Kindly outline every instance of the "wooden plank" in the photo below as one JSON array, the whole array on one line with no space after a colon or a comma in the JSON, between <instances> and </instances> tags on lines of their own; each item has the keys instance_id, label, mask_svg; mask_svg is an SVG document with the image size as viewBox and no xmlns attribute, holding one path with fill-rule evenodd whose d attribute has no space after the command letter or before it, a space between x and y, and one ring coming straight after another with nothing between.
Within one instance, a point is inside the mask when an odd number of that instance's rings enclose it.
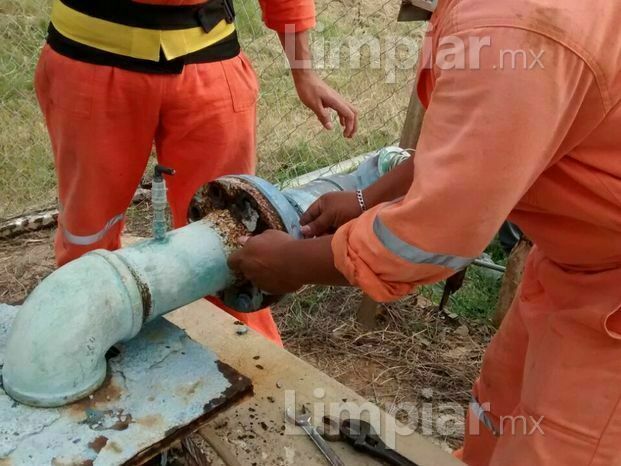
<instances>
[{"instance_id":1,"label":"wooden plank","mask_svg":"<svg viewBox=\"0 0 621 466\"><path fill-rule=\"evenodd\" d=\"M379 429L386 440L391 437L391 432L402 427L389 415L357 394L320 371L252 331L241 335L236 332L240 327L231 316L202 300L170 314L167 318L184 329L196 341L216 352L221 360L251 379L254 387L254 396L243 401L228 411L221 414L208 424L210 428L199 432L212 440L215 433L220 439L220 446L227 445L241 464L276 465L325 465L326 461L308 437L301 435L299 428L285 427L284 412L286 401L294 397L296 406L307 404L316 415L323 405L325 411L339 410L345 407L368 407L370 413L378 416ZM422 466L451 466L463 464L416 433L395 433L395 443L397 450ZM346 464L361 466L381 464L341 442L330 443ZM316 423L319 416L313 416Z\"/></svg>"}]
</instances>

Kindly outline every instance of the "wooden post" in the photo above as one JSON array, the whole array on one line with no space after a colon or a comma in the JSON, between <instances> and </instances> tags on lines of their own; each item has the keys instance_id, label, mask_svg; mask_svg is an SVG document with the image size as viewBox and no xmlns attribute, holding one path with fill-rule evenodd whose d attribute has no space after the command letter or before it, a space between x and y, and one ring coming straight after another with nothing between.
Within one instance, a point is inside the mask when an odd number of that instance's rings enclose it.
<instances>
[{"instance_id":1,"label":"wooden post","mask_svg":"<svg viewBox=\"0 0 621 466\"><path fill-rule=\"evenodd\" d=\"M419 99L415 88L411 95L409 104L400 140L400 147L413 150L417 146L421 131L425 110ZM357 312L357 320L364 328L371 330L375 328L377 323L377 318L380 312L380 305L367 295L365 295L362 300Z\"/></svg>"},{"instance_id":2,"label":"wooden post","mask_svg":"<svg viewBox=\"0 0 621 466\"><path fill-rule=\"evenodd\" d=\"M369 296L365 294L362 299L358 308L357 313L357 319L358 323L362 325L365 330L374 330L377 326L377 318L380 313L380 304L376 302Z\"/></svg>"},{"instance_id":3,"label":"wooden post","mask_svg":"<svg viewBox=\"0 0 621 466\"><path fill-rule=\"evenodd\" d=\"M519 241L509 256L499 295L498 301L492 317L492 322L494 326L499 327L502 322L514 299L521 281L527 257L532 247L532 242L527 238L524 235Z\"/></svg>"},{"instance_id":4,"label":"wooden post","mask_svg":"<svg viewBox=\"0 0 621 466\"><path fill-rule=\"evenodd\" d=\"M420 101L417 94L416 89L414 89L411 95L405 121L400 140L400 147L407 149L416 149L420 137L422 125L425 113L425 110Z\"/></svg>"}]
</instances>

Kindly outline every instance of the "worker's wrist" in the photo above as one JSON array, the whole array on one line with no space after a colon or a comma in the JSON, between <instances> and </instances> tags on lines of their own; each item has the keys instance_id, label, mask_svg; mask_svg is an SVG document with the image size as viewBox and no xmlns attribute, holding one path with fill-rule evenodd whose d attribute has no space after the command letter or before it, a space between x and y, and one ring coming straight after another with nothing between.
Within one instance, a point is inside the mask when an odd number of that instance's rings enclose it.
<instances>
[{"instance_id":1,"label":"worker's wrist","mask_svg":"<svg viewBox=\"0 0 621 466\"><path fill-rule=\"evenodd\" d=\"M304 267L299 267L295 264L304 264L308 262L305 259L306 248L304 246L305 240L297 240L293 239L283 245L282 252L279 258L280 270L286 272L291 282L294 283L300 287L308 283L308 268Z\"/></svg>"},{"instance_id":2,"label":"worker's wrist","mask_svg":"<svg viewBox=\"0 0 621 466\"><path fill-rule=\"evenodd\" d=\"M362 194L366 209L367 210L377 205L383 201L378 198L376 190L372 189L372 187L369 187L361 191L361 195Z\"/></svg>"},{"instance_id":3,"label":"worker's wrist","mask_svg":"<svg viewBox=\"0 0 621 466\"><path fill-rule=\"evenodd\" d=\"M312 68L291 68L291 74L294 81L297 84L303 83L317 78L317 74L315 72Z\"/></svg>"}]
</instances>

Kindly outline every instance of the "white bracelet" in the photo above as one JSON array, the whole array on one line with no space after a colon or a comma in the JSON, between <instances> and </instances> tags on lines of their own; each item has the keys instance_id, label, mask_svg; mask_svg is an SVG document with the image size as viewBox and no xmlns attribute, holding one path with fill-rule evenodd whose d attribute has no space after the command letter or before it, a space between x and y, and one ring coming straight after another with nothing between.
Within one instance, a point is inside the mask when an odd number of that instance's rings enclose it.
<instances>
[{"instance_id":1,"label":"white bracelet","mask_svg":"<svg viewBox=\"0 0 621 466\"><path fill-rule=\"evenodd\" d=\"M358 189L360 190L356 190L356 194L358 202L363 213L364 212L367 210L367 209L362 190Z\"/></svg>"}]
</instances>

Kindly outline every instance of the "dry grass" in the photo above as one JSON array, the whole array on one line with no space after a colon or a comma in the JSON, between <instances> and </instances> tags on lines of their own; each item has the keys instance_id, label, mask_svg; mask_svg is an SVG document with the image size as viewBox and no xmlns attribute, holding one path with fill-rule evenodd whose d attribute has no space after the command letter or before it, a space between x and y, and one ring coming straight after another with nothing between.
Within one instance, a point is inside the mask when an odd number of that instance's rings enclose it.
<instances>
[{"instance_id":1,"label":"dry grass","mask_svg":"<svg viewBox=\"0 0 621 466\"><path fill-rule=\"evenodd\" d=\"M468 321L458 318L452 319L437 310L437 306L422 295L413 295L399 302L383 307L375 330L367 331L356 321L355 314L361 299L360 292L344 288L308 288L301 293L287 299L276 307L274 312L286 346L291 351L372 401L390 411L405 403L420 406L424 403L433 403L435 420L441 413L437 410L442 404L455 403L465 407L469 399L471 386L478 373L483 350L491 336L491 328L478 321ZM455 448L462 440L461 425L447 438L434 432L434 439L449 448ZM396 413L401 420L422 432L424 427L420 420L410 418L401 410Z\"/></svg>"},{"instance_id":2,"label":"dry grass","mask_svg":"<svg viewBox=\"0 0 621 466\"><path fill-rule=\"evenodd\" d=\"M40 46L44 38L47 4L46 0L0 0L0 218L21 213L27 208L37 207L50 201L55 196L55 181L52 158L43 121L39 113L33 88L32 77Z\"/></svg>"},{"instance_id":3,"label":"dry grass","mask_svg":"<svg viewBox=\"0 0 621 466\"><path fill-rule=\"evenodd\" d=\"M21 303L29 293L39 282L55 269L52 242L52 232L47 230L36 233L21 236L11 240L0 240L0 303L13 304Z\"/></svg>"}]
</instances>

